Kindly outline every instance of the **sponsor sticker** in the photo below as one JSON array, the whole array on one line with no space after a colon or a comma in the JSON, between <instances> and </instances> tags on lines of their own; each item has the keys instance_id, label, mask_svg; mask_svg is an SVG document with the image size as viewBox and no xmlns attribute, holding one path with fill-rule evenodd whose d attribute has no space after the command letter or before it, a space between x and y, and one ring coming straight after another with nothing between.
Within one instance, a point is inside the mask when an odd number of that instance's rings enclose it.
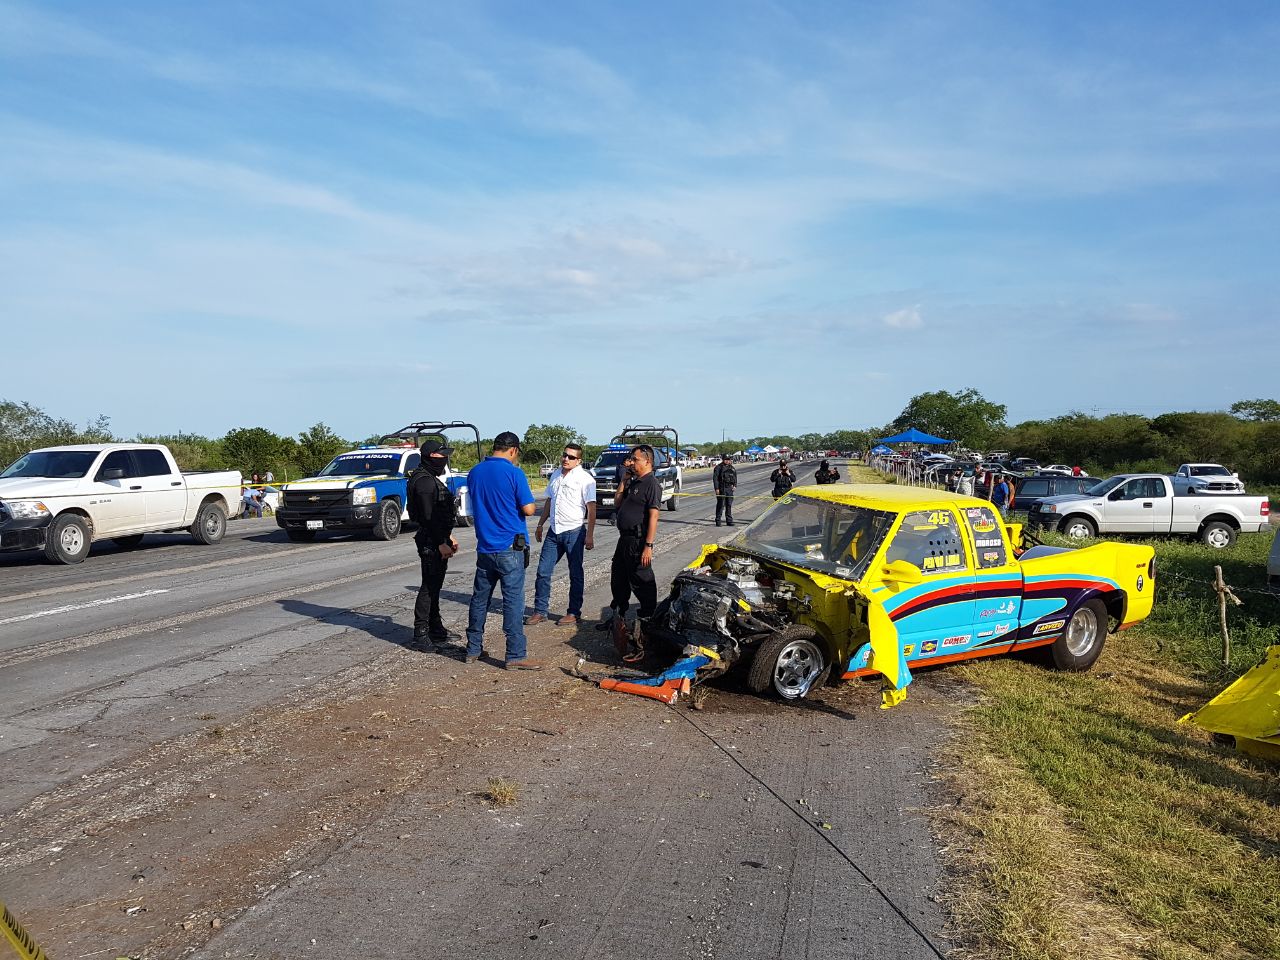
<instances>
[{"instance_id":1,"label":"sponsor sticker","mask_svg":"<svg viewBox=\"0 0 1280 960\"><path fill-rule=\"evenodd\" d=\"M995 521L989 517L983 516L972 520L971 524L972 528L975 533L987 533L994 532L997 528Z\"/></svg>"},{"instance_id":2,"label":"sponsor sticker","mask_svg":"<svg viewBox=\"0 0 1280 960\"><path fill-rule=\"evenodd\" d=\"M995 635L1001 635L1007 633L1010 629L1010 624L1006 623L995 625L994 630Z\"/></svg>"},{"instance_id":3,"label":"sponsor sticker","mask_svg":"<svg viewBox=\"0 0 1280 960\"><path fill-rule=\"evenodd\" d=\"M1015 610L1015 604L1013 600L1008 600L1003 602L994 608L988 607L981 610L979 614L980 618L984 618L996 616L1004 616L1013 614Z\"/></svg>"},{"instance_id":4,"label":"sponsor sticker","mask_svg":"<svg viewBox=\"0 0 1280 960\"><path fill-rule=\"evenodd\" d=\"M914 644L911 644L904 646L903 651L904 656L911 656L914 652Z\"/></svg>"},{"instance_id":5,"label":"sponsor sticker","mask_svg":"<svg viewBox=\"0 0 1280 960\"><path fill-rule=\"evenodd\" d=\"M1138 591L1141 592L1143 589L1145 584L1145 580L1143 575L1139 574L1137 578L1136 585Z\"/></svg>"},{"instance_id":6,"label":"sponsor sticker","mask_svg":"<svg viewBox=\"0 0 1280 960\"><path fill-rule=\"evenodd\" d=\"M999 553L996 551L987 551L982 554L983 563L993 563L999 560Z\"/></svg>"},{"instance_id":7,"label":"sponsor sticker","mask_svg":"<svg viewBox=\"0 0 1280 960\"><path fill-rule=\"evenodd\" d=\"M922 644L921 649L922 654L930 654L935 652L937 648L937 641L929 640L931 641L926 641Z\"/></svg>"},{"instance_id":8,"label":"sponsor sticker","mask_svg":"<svg viewBox=\"0 0 1280 960\"><path fill-rule=\"evenodd\" d=\"M989 638L995 635L996 630L984 630L986 631L981 631L976 634L978 639L982 639Z\"/></svg>"},{"instance_id":9,"label":"sponsor sticker","mask_svg":"<svg viewBox=\"0 0 1280 960\"><path fill-rule=\"evenodd\" d=\"M1065 619L1057 619L1059 620L1050 621L1038 624L1034 630L1034 634L1039 634L1046 633L1061 629L1066 623Z\"/></svg>"},{"instance_id":10,"label":"sponsor sticker","mask_svg":"<svg viewBox=\"0 0 1280 960\"><path fill-rule=\"evenodd\" d=\"M969 642L970 638L967 634L948 637L943 639L941 645L945 647L961 646Z\"/></svg>"},{"instance_id":11,"label":"sponsor sticker","mask_svg":"<svg viewBox=\"0 0 1280 960\"><path fill-rule=\"evenodd\" d=\"M980 539L976 539L975 541L977 548L990 548L999 547L1003 544L1000 538L984 538Z\"/></svg>"}]
</instances>

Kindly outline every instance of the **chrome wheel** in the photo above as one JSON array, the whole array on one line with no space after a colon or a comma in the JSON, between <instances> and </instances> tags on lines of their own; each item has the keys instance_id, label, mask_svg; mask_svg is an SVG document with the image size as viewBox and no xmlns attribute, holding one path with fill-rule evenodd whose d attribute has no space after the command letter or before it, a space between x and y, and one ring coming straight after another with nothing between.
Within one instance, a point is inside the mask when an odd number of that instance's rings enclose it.
<instances>
[{"instance_id":1,"label":"chrome wheel","mask_svg":"<svg viewBox=\"0 0 1280 960\"><path fill-rule=\"evenodd\" d=\"M1092 537L1094 534L1092 527L1087 522L1078 520L1069 523L1064 530L1064 534L1069 537L1077 539L1084 539Z\"/></svg>"},{"instance_id":2,"label":"chrome wheel","mask_svg":"<svg viewBox=\"0 0 1280 960\"><path fill-rule=\"evenodd\" d=\"M64 552L70 555L78 555L85 546L84 532L78 524L67 524L60 533L60 544Z\"/></svg>"},{"instance_id":3,"label":"chrome wheel","mask_svg":"<svg viewBox=\"0 0 1280 960\"><path fill-rule=\"evenodd\" d=\"M797 699L805 697L826 666L823 655L815 643L807 639L796 639L788 643L779 654L775 662L773 684L777 693L785 699Z\"/></svg>"},{"instance_id":4,"label":"chrome wheel","mask_svg":"<svg viewBox=\"0 0 1280 960\"><path fill-rule=\"evenodd\" d=\"M1075 611L1066 628L1066 645L1069 652L1076 657L1082 657L1089 653L1098 640L1100 627L1096 613L1090 606L1084 606Z\"/></svg>"}]
</instances>

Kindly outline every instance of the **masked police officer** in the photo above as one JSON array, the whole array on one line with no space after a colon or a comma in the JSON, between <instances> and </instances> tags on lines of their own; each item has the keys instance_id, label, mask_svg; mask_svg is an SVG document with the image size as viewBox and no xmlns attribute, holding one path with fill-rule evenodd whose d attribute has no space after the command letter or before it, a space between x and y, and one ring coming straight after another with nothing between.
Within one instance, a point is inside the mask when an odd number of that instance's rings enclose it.
<instances>
[{"instance_id":1,"label":"masked police officer","mask_svg":"<svg viewBox=\"0 0 1280 960\"><path fill-rule=\"evenodd\" d=\"M452 449L439 440L429 440L420 445L421 463L408 482L408 518L419 525L415 538L421 560L422 580L414 611L414 642L444 644L461 638L446 629L440 615L440 595L450 558L458 552L458 543L451 534L456 518L455 499L442 478Z\"/></svg>"}]
</instances>

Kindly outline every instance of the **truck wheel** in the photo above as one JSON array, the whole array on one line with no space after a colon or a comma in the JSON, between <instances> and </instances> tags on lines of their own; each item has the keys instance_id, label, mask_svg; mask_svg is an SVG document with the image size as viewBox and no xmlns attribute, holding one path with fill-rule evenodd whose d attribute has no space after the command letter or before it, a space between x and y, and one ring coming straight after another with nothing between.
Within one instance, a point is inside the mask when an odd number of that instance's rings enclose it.
<instances>
[{"instance_id":1,"label":"truck wheel","mask_svg":"<svg viewBox=\"0 0 1280 960\"><path fill-rule=\"evenodd\" d=\"M85 518L77 514L65 513L55 518L47 531L45 549L46 558L51 562L71 565L83 561L89 552L91 541L89 525Z\"/></svg>"},{"instance_id":2,"label":"truck wheel","mask_svg":"<svg viewBox=\"0 0 1280 960\"><path fill-rule=\"evenodd\" d=\"M831 669L815 631L807 627L793 624L761 643L751 664L747 679L747 686L752 692L763 693L771 689L784 701L794 702L804 698L815 687L824 683Z\"/></svg>"},{"instance_id":3,"label":"truck wheel","mask_svg":"<svg viewBox=\"0 0 1280 960\"><path fill-rule=\"evenodd\" d=\"M201 506L196 516L195 522L190 529L194 539L201 544L212 545L221 541L225 535L227 518L226 514L219 504L212 502L207 502Z\"/></svg>"},{"instance_id":4,"label":"truck wheel","mask_svg":"<svg viewBox=\"0 0 1280 960\"><path fill-rule=\"evenodd\" d=\"M389 499L381 502L377 518L372 531L372 537L377 540L386 541L394 540L400 532L402 520L400 504L397 500Z\"/></svg>"},{"instance_id":5,"label":"truck wheel","mask_svg":"<svg viewBox=\"0 0 1280 960\"><path fill-rule=\"evenodd\" d=\"M679 494L679 486L677 485L673 490L671 495L666 503L666 508L668 512L675 512L677 509L677 498Z\"/></svg>"},{"instance_id":6,"label":"truck wheel","mask_svg":"<svg viewBox=\"0 0 1280 960\"><path fill-rule=\"evenodd\" d=\"M1080 671L1088 669L1097 659L1101 653L1108 634L1109 617L1105 605L1099 599L1091 599L1073 612L1061 636L1056 639L1050 648L1054 664L1059 670Z\"/></svg>"},{"instance_id":7,"label":"truck wheel","mask_svg":"<svg viewBox=\"0 0 1280 960\"><path fill-rule=\"evenodd\" d=\"M1097 533L1096 527L1089 518L1082 516L1072 516L1063 521L1060 529L1063 534L1074 539L1086 539L1095 537Z\"/></svg>"},{"instance_id":8,"label":"truck wheel","mask_svg":"<svg viewBox=\"0 0 1280 960\"><path fill-rule=\"evenodd\" d=\"M286 529L286 535L291 542L300 543L309 543L314 541L316 536L316 532L312 530L300 529Z\"/></svg>"},{"instance_id":9,"label":"truck wheel","mask_svg":"<svg viewBox=\"0 0 1280 960\"><path fill-rule=\"evenodd\" d=\"M123 549L130 549L139 545L143 539L144 534L136 534L122 537L116 537L112 538L112 542Z\"/></svg>"},{"instance_id":10,"label":"truck wheel","mask_svg":"<svg viewBox=\"0 0 1280 960\"><path fill-rule=\"evenodd\" d=\"M1200 532L1200 538L1202 543L1214 549L1224 549L1233 545L1237 537L1237 531L1230 525L1221 521L1213 521L1204 525Z\"/></svg>"}]
</instances>

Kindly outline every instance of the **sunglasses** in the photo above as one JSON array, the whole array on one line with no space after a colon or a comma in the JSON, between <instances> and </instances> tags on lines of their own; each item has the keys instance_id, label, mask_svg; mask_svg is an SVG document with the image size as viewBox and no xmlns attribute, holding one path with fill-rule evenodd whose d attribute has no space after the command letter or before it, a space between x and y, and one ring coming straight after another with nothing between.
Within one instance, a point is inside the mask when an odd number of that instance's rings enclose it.
<instances>
[{"instance_id":1,"label":"sunglasses","mask_svg":"<svg viewBox=\"0 0 1280 960\"><path fill-rule=\"evenodd\" d=\"M574 461L580 460L582 457L566 452L562 454L562 459L566 459Z\"/></svg>"}]
</instances>

